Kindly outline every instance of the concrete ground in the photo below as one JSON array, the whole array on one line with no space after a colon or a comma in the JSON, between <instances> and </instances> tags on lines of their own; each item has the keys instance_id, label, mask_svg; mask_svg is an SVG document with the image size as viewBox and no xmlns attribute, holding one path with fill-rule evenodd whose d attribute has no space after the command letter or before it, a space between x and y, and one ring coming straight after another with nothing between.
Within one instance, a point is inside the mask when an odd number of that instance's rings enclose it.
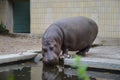
<instances>
[{"instance_id":1,"label":"concrete ground","mask_svg":"<svg viewBox=\"0 0 120 80\"><path fill-rule=\"evenodd\" d=\"M24 52L28 50L41 50L41 41L40 37L37 36L37 37L25 34L26 35L22 34L24 35L19 34L21 35L14 36L16 35L12 36L3 36L5 35L1 36L0 34L0 55L5 54L10 54L15 53ZM98 44L102 46L98 46L91 48L90 49L88 53L87 52L87 57L101 58L110 59L115 59L120 60L120 39L110 38L97 38L94 43L94 44ZM72 53L74 53L73 51Z\"/></svg>"},{"instance_id":2,"label":"concrete ground","mask_svg":"<svg viewBox=\"0 0 120 80\"><path fill-rule=\"evenodd\" d=\"M90 48L89 53L88 51L86 57L82 57L81 62L89 67L95 68L108 69L112 70L116 70L120 71L120 39L101 38L97 38L94 43L94 44L101 45L99 46L98 46ZM73 65L75 63L74 60L75 59L65 59L64 62L65 65ZM77 52L68 52L73 55L73 54Z\"/></svg>"},{"instance_id":3,"label":"concrete ground","mask_svg":"<svg viewBox=\"0 0 120 80\"><path fill-rule=\"evenodd\" d=\"M7 54L20 53L21 51L21 53L26 51L29 50L41 50L41 39L39 38L29 36L26 34L24 35L0 35L0 55Z\"/></svg>"},{"instance_id":4,"label":"concrete ground","mask_svg":"<svg viewBox=\"0 0 120 80\"><path fill-rule=\"evenodd\" d=\"M120 39L104 38L97 38L94 43L94 44L101 45L99 46L95 46L97 47L90 48L89 52L88 52L86 57L83 57L83 62L87 64L89 65L87 66L98 68L103 68L107 69L120 70ZM21 37L16 37L4 36L0 36L0 55L6 54L19 53L21 52L22 53L28 50L41 50L41 39L37 37L36 38L23 36ZM67 60L67 61L72 62L72 61ZM74 53L76 52L71 52ZM71 53L70 51L69 53Z\"/></svg>"},{"instance_id":5,"label":"concrete ground","mask_svg":"<svg viewBox=\"0 0 120 80\"><path fill-rule=\"evenodd\" d=\"M120 60L120 46L114 46L116 45L112 46L100 46L92 48L90 50L87 55L87 57L92 57L99 58L112 59Z\"/></svg>"},{"instance_id":6,"label":"concrete ground","mask_svg":"<svg viewBox=\"0 0 120 80\"><path fill-rule=\"evenodd\" d=\"M95 47L90 49L86 56L87 57L81 57L81 62L83 65L87 65L88 67L97 68L103 69L116 70L120 71L120 46L114 46L116 45L112 46L101 46ZM65 58L64 61L64 65L74 65L74 63L76 63L74 59L75 58ZM73 53L76 53L74 52L68 52L71 53L73 56Z\"/></svg>"}]
</instances>

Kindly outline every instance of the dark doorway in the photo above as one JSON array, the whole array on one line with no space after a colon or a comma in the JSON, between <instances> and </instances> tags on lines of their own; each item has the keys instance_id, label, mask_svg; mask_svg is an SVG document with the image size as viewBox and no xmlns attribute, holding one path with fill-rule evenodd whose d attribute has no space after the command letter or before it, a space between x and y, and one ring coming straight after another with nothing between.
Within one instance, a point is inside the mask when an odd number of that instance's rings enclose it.
<instances>
[{"instance_id":1,"label":"dark doorway","mask_svg":"<svg viewBox=\"0 0 120 80\"><path fill-rule=\"evenodd\" d=\"M30 1L21 1L17 0L19 1L14 1L13 8L13 15L14 13L13 18L14 16L13 20L14 18L14 30L12 30L16 33L30 33Z\"/></svg>"}]
</instances>

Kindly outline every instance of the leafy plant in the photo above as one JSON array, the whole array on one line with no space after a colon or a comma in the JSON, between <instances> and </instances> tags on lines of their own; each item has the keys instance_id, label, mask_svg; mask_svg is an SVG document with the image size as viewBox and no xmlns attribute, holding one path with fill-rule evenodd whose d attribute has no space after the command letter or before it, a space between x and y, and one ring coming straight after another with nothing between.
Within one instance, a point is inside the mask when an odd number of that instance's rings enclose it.
<instances>
[{"instance_id":1,"label":"leafy plant","mask_svg":"<svg viewBox=\"0 0 120 80\"><path fill-rule=\"evenodd\" d=\"M15 80L14 75L12 73L8 78L8 80Z\"/></svg>"},{"instance_id":2,"label":"leafy plant","mask_svg":"<svg viewBox=\"0 0 120 80\"><path fill-rule=\"evenodd\" d=\"M81 61L81 57L80 56L76 56L75 58L75 62L74 67L78 68L77 69L78 78L84 80L90 80L86 73L87 67L87 66L82 65Z\"/></svg>"},{"instance_id":3,"label":"leafy plant","mask_svg":"<svg viewBox=\"0 0 120 80\"><path fill-rule=\"evenodd\" d=\"M0 33L9 33L9 30L7 30L5 25L1 22L0 25Z\"/></svg>"}]
</instances>

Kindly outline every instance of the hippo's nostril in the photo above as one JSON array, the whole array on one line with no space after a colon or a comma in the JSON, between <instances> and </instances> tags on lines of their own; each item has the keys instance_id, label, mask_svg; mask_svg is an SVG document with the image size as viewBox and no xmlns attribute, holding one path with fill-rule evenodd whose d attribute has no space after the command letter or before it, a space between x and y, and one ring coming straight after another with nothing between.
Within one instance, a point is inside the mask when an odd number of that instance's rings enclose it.
<instances>
[{"instance_id":1,"label":"hippo's nostril","mask_svg":"<svg viewBox=\"0 0 120 80\"><path fill-rule=\"evenodd\" d=\"M48 59L44 59L43 57L43 63L48 63Z\"/></svg>"}]
</instances>

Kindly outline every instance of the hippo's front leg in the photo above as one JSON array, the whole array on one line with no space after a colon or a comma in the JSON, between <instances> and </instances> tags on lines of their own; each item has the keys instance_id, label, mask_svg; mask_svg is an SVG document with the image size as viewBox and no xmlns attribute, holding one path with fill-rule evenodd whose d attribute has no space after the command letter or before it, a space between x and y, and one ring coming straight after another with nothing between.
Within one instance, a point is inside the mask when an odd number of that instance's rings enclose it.
<instances>
[{"instance_id":1,"label":"hippo's front leg","mask_svg":"<svg viewBox=\"0 0 120 80\"><path fill-rule=\"evenodd\" d=\"M62 54L64 55L68 55L68 51L69 51L67 47L65 50L64 48Z\"/></svg>"},{"instance_id":2,"label":"hippo's front leg","mask_svg":"<svg viewBox=\"0 0 120 80\"><path fill-rule=\"evenodd\" d=\"M68 53L69 49L68 51L68 48L64 49L63 50L62 55L59 57L63 59L66 58L70 58L71 57Z\"/></svg>"}]
</instances>

